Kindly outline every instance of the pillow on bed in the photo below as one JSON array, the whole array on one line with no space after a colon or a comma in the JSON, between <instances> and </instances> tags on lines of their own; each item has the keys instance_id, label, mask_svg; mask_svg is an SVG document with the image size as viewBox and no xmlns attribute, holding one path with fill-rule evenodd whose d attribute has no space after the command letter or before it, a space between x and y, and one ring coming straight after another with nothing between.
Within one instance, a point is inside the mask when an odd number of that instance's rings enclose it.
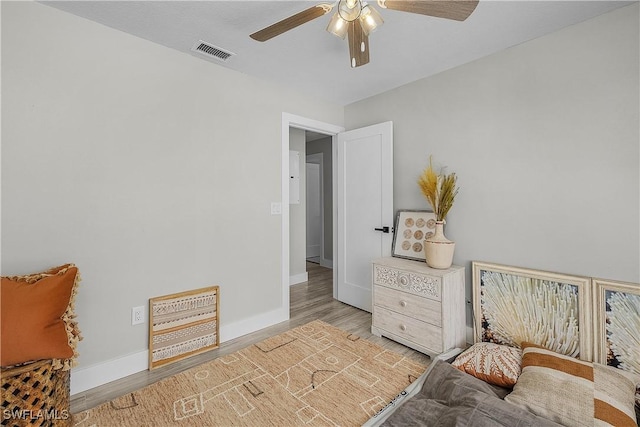
<instances>
[{"instance_id":1,"label":"pillow on bed","mask_svg":"<svg viewBox=\"0 0 640 427\"><path fill-rule=\"evenodd\" d=\"M582 361L568 356L559 354L530 343L522 343L523 352L522 359L522 372L511 393L505 397L505 401L515 404L543 417L567 426L607 425L636 427L634 404L635 380L633 375L622 370L600 364Z\"/></svg>"},{"instance_id":2,"label":"pillow on bed","mask_svg":"<svg viewBox=\"0 0 640 427\"><path fill-rule=\"evenodd\" d=\"M516 382L521 371L521 365L522 351L517 348L486 342L481 342L475 344L466 350L457 357L451 365L488 383L503 387L512 388Z\"/></svg>"}]
</instances>

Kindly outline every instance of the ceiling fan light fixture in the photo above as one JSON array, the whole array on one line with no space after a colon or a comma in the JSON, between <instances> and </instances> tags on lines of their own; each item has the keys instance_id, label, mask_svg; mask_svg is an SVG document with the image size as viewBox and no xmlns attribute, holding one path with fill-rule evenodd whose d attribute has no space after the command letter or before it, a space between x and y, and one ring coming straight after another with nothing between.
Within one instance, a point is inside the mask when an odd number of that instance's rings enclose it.
<instances>
[{"instance_id":1,"label":"ceiling fan light fixture","mask_svg":"<svg viewBox=\"0 0 640 427\"><path fill-rule=\"evenodd\" d=\"M343 39L348 38L350 61L352 67L359 67L370 62L369 45L369 34L377 29L384 22L380 14L373 6L369 6L365 0L333 0L333 3L324 3L318 4L281 20L250 35L252 39L263 42L335 10L326 30L331 33ZM429 16L459 21L465 21L474 11L480 0L376 0L380 8Z\"/></svg>"},{"instance_id":2,"label":"ceiling fan light fixture","mask_svg":"<svg viewBox=\"0 0 640 427\"><path fill-rule=\"evenodd\" d=\"M344 20L348 22L352 22L359 18L362 10L362 5L360 0L351 1L349 0L340 0L337 7L337 14Z\"/></svg>"},{"instance_id":3,"label":"ceiling fan light fixture","mask_svg":"<svg viewBox=\"0 0 640 427\"><path fill-rule=\"evenodd\" d=\"M372 7L367 4L364 4L359 18L361 22L364 32L367 36L374 31L385 22L382 17L376 9Z\"/></svg>"},{"instance_id":4,"label":"ceiling fan light fixture","mask_svg":"<svg viewBox=\"0 0 640 427\"><path fill-rule=\"evenodd\" d=\"M345 39L348 32L348 22L341 18L339 14L335 13L329 23L326 29L329 32L340 38Z\"/></svg>"}]
</instances>

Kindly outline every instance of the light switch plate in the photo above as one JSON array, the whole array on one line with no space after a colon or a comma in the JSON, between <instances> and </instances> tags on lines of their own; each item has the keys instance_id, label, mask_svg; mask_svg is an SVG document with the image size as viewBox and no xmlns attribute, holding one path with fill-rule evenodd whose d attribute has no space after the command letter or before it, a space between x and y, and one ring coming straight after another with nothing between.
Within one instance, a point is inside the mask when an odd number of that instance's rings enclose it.
<instances>
[{"instance_id":1,"label":"light switch plate","mask_svg":"<svg viewBox=\"0 0 640 427\"><path fill-rule=\"evenodd\" d=\"M271 215L281 215L282 213L282 204L279 202L272 202L271 205Z\"/></svg>"}]
</instances>

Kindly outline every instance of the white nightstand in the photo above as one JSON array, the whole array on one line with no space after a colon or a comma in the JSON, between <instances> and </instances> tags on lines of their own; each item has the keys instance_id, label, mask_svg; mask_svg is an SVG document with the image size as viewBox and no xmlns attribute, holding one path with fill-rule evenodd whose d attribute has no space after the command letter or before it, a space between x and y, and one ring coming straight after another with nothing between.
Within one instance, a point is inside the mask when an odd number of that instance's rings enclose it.
<instances>
[{"instance_id":1,"label":"white nightstand","mask_svg":"<svg viewBox=\"0 0 640 427\"><path fill-rule=\"evenodd\" d=\"M372 334L389 338L433 357L455 347L464 348L466 339L465 293L464 283L465 279L464 267L452 266L447 270L433 269L423 262L387 257L373 261L373 311Z\"/></svg>"}]
</instances>

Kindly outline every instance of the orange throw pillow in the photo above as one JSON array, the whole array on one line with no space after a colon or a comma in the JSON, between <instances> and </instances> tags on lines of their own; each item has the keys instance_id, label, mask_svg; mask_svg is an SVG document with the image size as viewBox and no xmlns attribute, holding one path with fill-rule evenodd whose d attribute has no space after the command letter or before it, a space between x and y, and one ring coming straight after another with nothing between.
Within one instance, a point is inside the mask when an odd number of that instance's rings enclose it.
<instances>
[{"instance_id":1,"label":"orange throw pillow","mask_svg":"<svg viewBox=\"0 0 640 427\"><path fill-rule=\"evenodd\" d=\"M55 269L53 275L46 275L33 283L15 278L2 277L0 302L1 339L0 366L8 366L35 360L56 358L65 359L74 357L74 350L70 345L63 317L72 299L78 268L74 267Z\"/></svg>"},{"instance_id":2,"label":"orange throw pillow","mask_svg":"<svg viewBox=\"0 0 640 427\"><path fill-rule=\"evenodd\" d=\"M488 342L479 342L470 347L457 357L451 365L490 384L497 385L501 387L512 388L515 384L521 372L522 352L519 348L511 347Z\"/></svg>"}]
</instances>

